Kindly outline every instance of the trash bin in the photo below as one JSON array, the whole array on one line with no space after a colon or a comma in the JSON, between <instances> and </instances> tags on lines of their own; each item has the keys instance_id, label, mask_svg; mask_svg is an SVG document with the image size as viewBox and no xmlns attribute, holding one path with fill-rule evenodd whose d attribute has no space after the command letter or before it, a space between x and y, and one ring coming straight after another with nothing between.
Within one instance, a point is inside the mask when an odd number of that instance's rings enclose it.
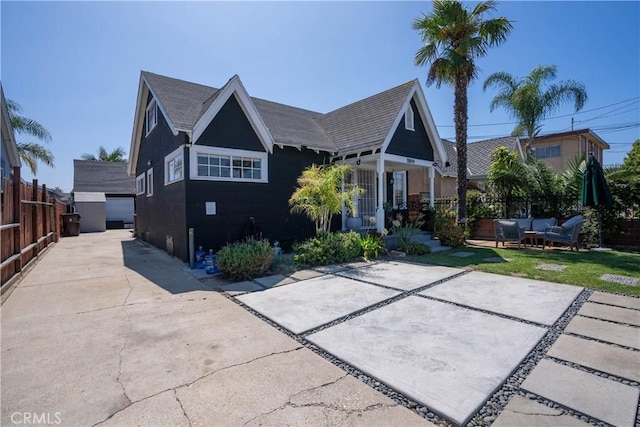
<instances>
[{"instance_id":1,"label":"trash bin","mask_svg":"<svg viewBox=\"0 0 640 427\"><path fill-rule=\"evenodd\" d=\"M79 236L80 215L76 213L69 213L67 214L62 214L63 232L64 236Z\"/></svg>"}]
</instances>

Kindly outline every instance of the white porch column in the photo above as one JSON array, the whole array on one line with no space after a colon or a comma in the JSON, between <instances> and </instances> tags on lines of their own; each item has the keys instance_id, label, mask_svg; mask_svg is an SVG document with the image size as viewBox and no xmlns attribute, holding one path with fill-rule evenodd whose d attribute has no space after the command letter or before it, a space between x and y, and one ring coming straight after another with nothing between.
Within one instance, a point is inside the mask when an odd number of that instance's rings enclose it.
<instances>
[{"instance_id":1,"label":"white porch column","mask_svg":"<svg viewBox=\"0 0 640 427\"><path fill-rule=\"evenodd\" d=\"M378 232L382 232L384 228L385 223L384 198L385 181L384 166L384 160L383 155L381 152L376 164L377 170L378 182L376 220L376 228Z\"/></svg>"},{"instance_id":2,"label":"white porch column","mask_svg":"<svg viewBox=\"0 0 640 427\"><path fill-rule=\"evenodd\" d=\"M434 208L434 203L435 195L434 197L435 181L435 167L431 166L429 169L429 178L430 198L430 207Z\"/></svg>"}]
</instances>

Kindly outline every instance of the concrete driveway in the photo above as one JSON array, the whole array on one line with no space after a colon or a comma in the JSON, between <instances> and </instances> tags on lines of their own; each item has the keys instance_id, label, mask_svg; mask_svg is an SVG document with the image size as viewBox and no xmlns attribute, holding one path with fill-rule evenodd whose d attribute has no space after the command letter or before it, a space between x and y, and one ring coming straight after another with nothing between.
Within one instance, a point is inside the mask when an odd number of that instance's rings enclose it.
<instances>
[{"instance_id":1,"label":"concrete driveway","mask_svg":"<svg viewBox=\"0 0 640 427\"><path fill-rule=\"evenodd\" d=\"M135 241L128 231L110 231L63 239L49 251L17 287L2 307L1 425L49 424L75 426L116 425L204 425L211 426L264 425L429 425L426 420L376 391L267 324L185 272L182 265L161 252Z\"/></svg>"}]
</instances>

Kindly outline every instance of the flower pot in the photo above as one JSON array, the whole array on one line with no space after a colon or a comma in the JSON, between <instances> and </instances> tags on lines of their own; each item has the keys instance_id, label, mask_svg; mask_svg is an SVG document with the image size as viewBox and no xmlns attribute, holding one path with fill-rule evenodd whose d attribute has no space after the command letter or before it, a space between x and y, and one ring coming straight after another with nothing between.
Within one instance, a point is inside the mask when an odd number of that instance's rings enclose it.
<instances>
[{"instance_id":1,"label":"flower pot","mask_svg":"<svg viewBox=\"0 0 640 427\"><path fill-rule=\"evenodd\" d=\"M363 223L362 222L362 218L360 217L348 217L346 223L347 229L353 231L360 231L362 228Z\"/></svg>"}]
</instances>

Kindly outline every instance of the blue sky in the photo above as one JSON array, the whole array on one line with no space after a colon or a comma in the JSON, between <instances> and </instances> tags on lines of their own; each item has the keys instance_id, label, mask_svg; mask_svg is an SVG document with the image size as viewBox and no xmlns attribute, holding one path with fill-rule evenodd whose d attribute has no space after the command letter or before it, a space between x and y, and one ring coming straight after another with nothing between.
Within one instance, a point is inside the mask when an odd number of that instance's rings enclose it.
<instances>
[{"instance_id":1,"label":"blue sky","mask_svg":"<svg viewBox=\"0 0 640 427\"><path fill-rule=\"evenodd\" d=\"M424 87L426 70L413 65L413 58L421 40L410 25L414 18L431 10L430 2L61 2L1 2L1 79L6 96L21 104L24 114L41 122L54 137L50 147L56 158L56 169L39 166L38 181L70 191L73 186L73 160L85 153L95 153L100 144L110 150L119 146L129 151L139 74L143 70L217 87L237 73L251 95L324 113L418 77L421 82L441 137L453 138L453 90L449 87ZM513 21L514 28L507 42L479 61L481 73L469 91L469 141L510 134L513 120L502 110L488 111L494 91L482 92L482 83L488 75L499 70L523 77L535 66L553 64L558 66L558 80L572 79L584 83L590 98L582 112L574 114L569 104L557 110L544 125L542 133L570 130L573 116L576 128L590 127L612 146L605 154L605 164L620 163L636 138L640 138L639 122L640 74L640 2L506 2L499 3L497 14ZM23 167L23 177L30 180L33 176Z\"/></svg>"}]
</instances>

